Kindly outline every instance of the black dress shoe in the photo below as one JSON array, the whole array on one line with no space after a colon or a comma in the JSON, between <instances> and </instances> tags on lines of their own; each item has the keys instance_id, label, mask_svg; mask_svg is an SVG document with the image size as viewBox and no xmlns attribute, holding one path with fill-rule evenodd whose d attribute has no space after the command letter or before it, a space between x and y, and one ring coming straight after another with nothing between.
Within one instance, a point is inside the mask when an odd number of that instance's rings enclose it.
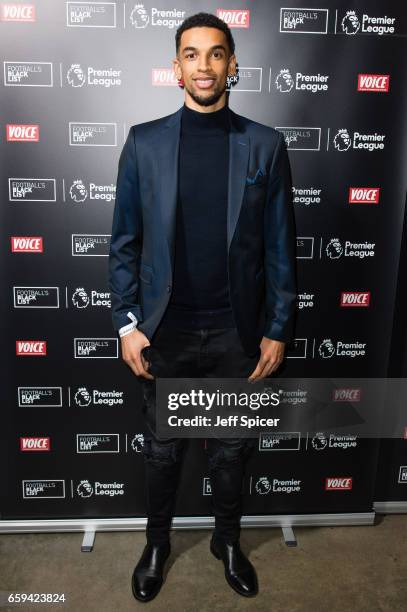
<instances>
[{"instance_id":1,"label":"black dress shoe","mask_svg":"<svg viewBox=\"0 0 407 612\"><path fill-rule=\"evenodd\" d=\"M225 567L225 577L229 585L239 594L248 597L256 596L258 592L258 584L256 572L253 566L249 560L240 549L240 545L238 540L234 542L226 542L212 537L210 544L210 549L213 555L218 559L222 559Z\"/></svg>"},{"instance_id":2,"label":"black dress shoe","mask_svg":"<svg viewBox=\"0 0 407 612\"><path fill-rule=\"evenodd\" d=\"M171 548L169 543L161 544L151 544L147 543L140 558L134 570L132 578L132 591L135 598L140 601L145 602L152 600L159 592L163 583L163 571L165 562L170 554Z\"/></svg>"}]
</instances>

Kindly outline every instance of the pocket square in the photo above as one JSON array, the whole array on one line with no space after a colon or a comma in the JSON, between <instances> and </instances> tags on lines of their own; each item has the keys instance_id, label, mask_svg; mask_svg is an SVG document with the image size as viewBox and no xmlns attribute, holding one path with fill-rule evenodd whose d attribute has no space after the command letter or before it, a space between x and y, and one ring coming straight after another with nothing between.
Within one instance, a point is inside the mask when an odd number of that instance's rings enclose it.
<instances>
[{"instance_id":1,"label":"pocket square","mask_svg":"<svg viewBox=\"0 0 407 612\"><path fill-rule=\"evenodd\" d=\"M246 184L248 185L252 185L263 182L262 181L262 177L266 175L260 167L256 172L254 176L247 176L246 179Z\"/></svg>"}]
</instances>

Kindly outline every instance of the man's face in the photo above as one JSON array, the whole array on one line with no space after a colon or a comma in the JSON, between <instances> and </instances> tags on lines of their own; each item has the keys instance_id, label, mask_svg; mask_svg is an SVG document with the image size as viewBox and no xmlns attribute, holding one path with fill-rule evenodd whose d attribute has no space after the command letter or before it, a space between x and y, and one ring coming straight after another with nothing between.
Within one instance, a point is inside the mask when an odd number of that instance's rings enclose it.
<instances>
[{"instance_id":1,"label":"man's face","mask_svg":"<svg viewBox=\"0 0 407 612\"><path fill-rule=\"evenodd\" d=\"M209 27L197 27L186 30L181 36L179 53L173 61L174 71L178 79L183 78L186 93L195 103L201 106L210 106L216 104L225 93L228 75L234 75L236 71L236 60L235 55L229 55L230 53L225 34L220 29Z\"/></svg>"}]
</instances>

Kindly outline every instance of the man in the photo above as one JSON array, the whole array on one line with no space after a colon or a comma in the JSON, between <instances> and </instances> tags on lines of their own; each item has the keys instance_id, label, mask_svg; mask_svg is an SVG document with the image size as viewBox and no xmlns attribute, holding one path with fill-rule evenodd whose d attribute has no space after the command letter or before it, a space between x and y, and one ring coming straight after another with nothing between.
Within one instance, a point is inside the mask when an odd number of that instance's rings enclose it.
<instances>
[{"instance_id":1,"label":"man","mask_svg":"<svg viewBox=\"0 0 407 612\"><path fill-rule=\"evenodd\" d=\"M292 340L296 295L294 222L291 203L290 168L283 135L276 130L236 114L226 104L227 78L236 75L235 45L228 25L212 14L199 13L186 19L177 30L174 71L185 92L184 106L169 116L132 126L120 157L109 261L109 284L112 296L113 327L120 333L123 359L142 383L144 400L142 409L149 430L144 442L147 495L147 543L132 576L133 595L140 601L153 600L162 586L164 565L170 553L169 535L185 440L157 438L155 416L155 377L244 377L254 381L271 375L282 362L286 342ZM244 466L252 446L248 438L210 439L207 444L215 528L209 547L213 555L223 561L226 580L235 591L244 596L255 596L258 590L256 571L239 546L241 509L240 505Z\"/></svg>"}]
</instances>

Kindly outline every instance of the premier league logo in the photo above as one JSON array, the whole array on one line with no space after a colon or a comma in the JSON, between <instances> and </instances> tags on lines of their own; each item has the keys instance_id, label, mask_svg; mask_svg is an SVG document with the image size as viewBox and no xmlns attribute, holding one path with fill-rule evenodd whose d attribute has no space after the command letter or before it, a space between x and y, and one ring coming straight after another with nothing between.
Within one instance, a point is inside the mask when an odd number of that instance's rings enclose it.
<instances>
[{"instance_id":1,"label":"premier league logo","mask_svg":"<svg viewBox=\"0 0 407 612\"><path fill-rule=\"evenodd\" d=\"M275 83L278 91L283 92L289 92L293 89L294 85L294 81L288 69L282 69L278 74L275 80Z\"/></svg>"}]
</instances>

